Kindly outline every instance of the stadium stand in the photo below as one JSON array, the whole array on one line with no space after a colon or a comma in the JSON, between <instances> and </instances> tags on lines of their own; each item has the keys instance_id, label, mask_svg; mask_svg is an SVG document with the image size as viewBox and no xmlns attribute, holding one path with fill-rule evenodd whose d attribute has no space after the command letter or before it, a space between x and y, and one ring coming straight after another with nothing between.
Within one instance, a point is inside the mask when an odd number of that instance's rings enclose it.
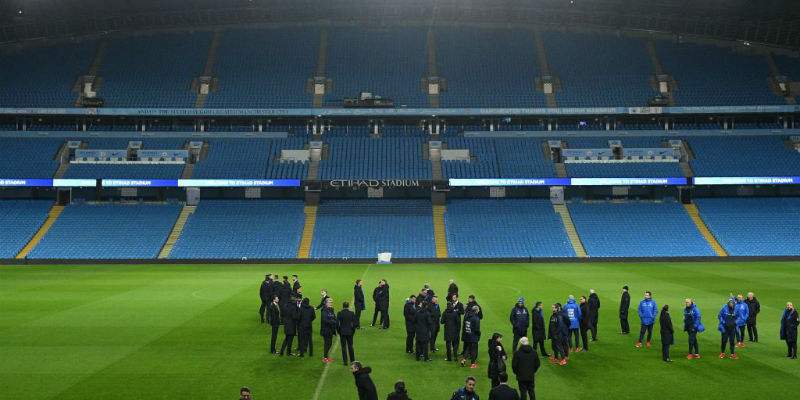
<instances>
[{"instance_id":1,"label":"stadium stand","mask_svg":"<svg viewBox=\"0 0 800 400\"><path fill-rule=\"evenodd\" d=\"M55 159L60 148L63 143L63 139L49 138L0 138L0 179L45 179L52 178L59 166L59 162Z\"/></svg>"},{"instance_id":2,"label":"stadium stand","mask_svg":"<svg viewBox=\"0 0 800 400\"><path fill-rule=\"evenodd\" d=\"M194 107L196 96L191 90L192 79L201 74L212 36L212 32L197 32L189 34L159 34L110 40L105 55L97 74L105 79L97 96L104 98L105 106L116 107L165 107L188 108Z\"/></svg>"},{"instance_id":3,"label":"stadium stand","mask_svg":"<svg viewBox=\"0 0 800 400\"><path fill-rule=\"evenodd\" d=\"M72 204L66 207L54 224L40 242L28 256L34 259L145 259L156 258L180 212L182 206L174 204Z\"/></svg>"},{"instance_id":4,"label":"stadium stand","mask_svg":"<svg viewBox=\"0 0 800 400\"><path fill-rule=\"evenodd\" d=\"M800 223L800 198L695 198L701 217L717 240L731 256L800 256L800 243L797 239L798 227Z\"/></svg>"},{"instance_id":5,"label":"stadium stand","mask_svg":"<svg viewBox=\"0 0 800 400\"><path fill-rule=\"evenodd\" d=\"M357 137L351 138L333 137L325 141L329 144L329 158L321 160L319 173L320 179L431 179L431 165L429 161L423 159L423 144L426 140L420 137L402 138L369 138Z\"/></svg>"},{"instance_id":6,"label":"stadium stand","mask_svg":"<svg viewBox=\"0 0 800 400\"><path fill-rule=\"evenodd\" d=\"M380 252L391 252L395 258L432 258L436 256L433 225L432 206L428 200L331 200L321 202L318 208L313 240L310 253L311 258L375 258Z\"/></svg>"},{"instance_id":7,"label":"stadium stand","mask_svg":"<svg viewBox=\"0 0 800 400\"><path fill-rule=\"evenodd\" d=\"M547 56L551 72L560 79L562 91L556 93L558 105L564 107L592 106L597 107L628 106L646 106L649 100L659 93L650 87L649 77L653 75L653 67L647 54L644 40L596 33L565 33L549 31L542 34L547 47Z\"/></svg>"},{"instance_id":8,"label":"stadium stand","mask_svg":"<svg viewBox=\"0 0 800 400\"><path fill-rule=\"evenodd\" d=\"M679 162L638 162L610 163L599 162L595 163L566 163L565 166L569 177L604 178L647 178L670 177L683 177L684 175Z\"/></svg>"},{"instance_id":9,"label":"stadium stand","mask_svg":"<svg viewBox=\"0 0 800 400\"><path fill-rule=\"evenodd\" d=\"M426 32L425 28L394 28L375 30L348 27L329 29L329 45L326 75L333 79L332 91L326 94L324 104L328 106L340 106L344 97L357 97L360 92L368 92L383 97L393 99L398 106L428 107L428 94L420 89L420 79L427 75Z\"/></svg>"},{"instance_id":10,"label":"stadium stand","mask_svg":"<svg viewBox=\"0 0 800 400\"><path fill-rule=\"evenodd\" d=\"M312 95L306 92L306 81L314 75L320 34L319 29L309 28L283 28L279 29L231 29L224 32L221 41L213 75L219 78L218 88L207 97L206 108L277 107L310 107L312 103Z\"/></svg>"},{"instance_id":11,"label":"stadium stand","mask_svg":"<svg viewBox=\"0 0 800 400\"><path fill-rule=\"evenodd\" d=\"M436 30L436 45L438 69L438 74L447 80L447 90L441 94L441 107L545 107L546 103L544 95L535 91L535 78L541 75L540 67L533 40L533 32L528 30L463 27L445 27Z\"/></svg>"},{"instance_id":12,"label":"stadium stand","mask_svg":"<svg viewBox=\"0 0 800 400\"><path fill-rule=\"evenodd\" d=\"M727 49L706 45L672 43L658 40L655 45L666 73L671 74L677 81L679 89L673 93L677 106L724 106L747 105L777 105L786 104L785 100L772 92L767 83L770 72L763 56L746 56ZM710 66L721 66L718 68L710 68Z\"/></svg>"},{"instance_id":13,"label":"stadium stand","mask_svg":"<svg viewBox=\"0 0 800 400\"><path fill-rule=\"evenodd\" d=\"M213 259L246 257L251 258L296 258L304 225L303 201L294 200L203 200L188 220L169 257L175 259Z\"/></svg>"},{"instance_id":14,"label":"stadium stand","mask_svg":"<svg viewBox=\"0 0 800 400\"><path fill-rule=\"evenodd\" d=\"M484 258L559 257L576 257L560 217L554 210L550 200L492 199L471 199L469 200L451 200L444 215L447 238L447 247L449 256L455 258Z\"/></svg>"},{"instance_id":15,"label":"stadium stand","mask_svg":"<svg viewBox=\"0 0 800 400\"><path fill-rule=\"evenodd\" d=\"M495 140L486 138L464 138L455 137L447 139L448 149L468 149L471 157L471 161L456 161L454 160L442 161L442 173L445 178L483 178L500 177L494 141Z\"/></svg>"},{"instance_id":16,"label":"stadium stand","mask_svg":"<svg viewBox=\"0 0 800 400\"><path fill-rule=\"evenodd\" d=\"M509 178L539 178L556 177L555 165L544 157L540 139L526 139L508 138L498 139L476 138L449 138L447 141L449 149L470 149L470 156L476 158L468 162L448 160L442 162L442 170L445 178L490 178L494 177Z\"/></svg>"},{"instance_id":17,"label":"stadium stand","mask_svg":"<svg viewBox=\"0 0 800 400\"><path fill-rule=\"evenodd\" d=\"M710 177L719 176L796 176L800 175L800 153L788 149L779 136L754 136L752 137L695 137L687 139L696 157L689 162L697 176L706 176Z\"/></svg>"},{"instance_id":18,"label":"stadium stand","mask_svg":"<svg viewBox=\"0 0 800 400\"><path fill-rule=\"evenodd\" d=\"M79 95L72 91L73 85L78 77L85 74L88 70L98 44L92 41L75 44L63 44L29 48L16 52L4 54L0 59L0 88L0 107L73 107Z\"/></svg>"},{"instance_id":19,"label":"stadium stand","mask_svg":"<svg viewBox=\"0 0 800 400\"><path fill-rule=\"evenodd\" d=\"M126 164L115 164L71 163L64 177L67 179L171 179L180 179L184 168L184 164L150 164L146 163Z\"/></svg>"},{"instance_id":20,"label":"stadium stand","mask_svg":"<svg viewBox=\"0 0 800 400\"><path fill-rule=\"evenodd\" d=\"M53 204L51 201L41 200L4 200L0 202L0 236L0 258L14 258L23 248L34 235L47 218L49 210Z\"/></svg>"},{"instance_id":21,"label":"stadium stand","mask_svg":"<svg viewBox=\"0 0 800 400\"><path fill-rule=\"evenodd\" d=\"M259 179L263 178L286 179L303 179L307 177L308 162L281 162L275 159L281 155L281 149L302 149L305 142L303 138L269 139L234 138L232 139L208 139L209 147L207 159L196 164L193 177L199 179Z\"/></svg>"},{"instance_id":22,"label":"stadium stand","mask_svg":"<svg viewBox=\"0 0 800 400\"><path fill-rule=\"evenodd\" d=\"M584 247L590 257L672 257L695 256L715 256L716 254L701 234L681 204L677 203L573 203L568 205L569 210Z\"/></svg>"}]
</instances>

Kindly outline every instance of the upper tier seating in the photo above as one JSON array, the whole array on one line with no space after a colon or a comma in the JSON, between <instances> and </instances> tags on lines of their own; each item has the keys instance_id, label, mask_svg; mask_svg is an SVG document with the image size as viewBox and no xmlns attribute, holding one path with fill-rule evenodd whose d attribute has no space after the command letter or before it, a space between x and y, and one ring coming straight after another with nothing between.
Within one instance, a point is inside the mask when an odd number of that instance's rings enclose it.
<instances>
[{"instance_id":1,"label":"upper tier seating","mask_svg":"<svg viewBox=\"0 0 800 400\"><path fill-rule=\"evenodd\" d=\"M376 258L378 253L391 252L395 258L431 258L436 257L433 227L432 204L426 200L331 200L323 202L319 205L310 256L314 258Z\"/></svg>"},{"instance_id":2,"label":"upper tier seating","mask_svg":"<svg viewBox=\"0 0 800 400\"><path fill-rule=\"evenodd\" d=\"M14 258L25 246L35 234L48 217L48 211L53 205L52 201L42 200L2 200L0 203L0 237L0 258Z\"/></svg>"},{"instance_id":3,"label":"upper tier seating","mask_svg":"<svg viewBox=\"0 0 800 400\"><path fill-rule=\"evenodd\" d=\"M28 256L34 259L138 259L156 258L167 238L181 210L181 205L151 204L122 205L118 204L72 204L67 206L47 233Z\"/></svg>"},{"instance_id":4,"label":"upper tier seating","mask_svg":"<svg viewBox=\"0 0 800 400\"><path fill-rule=\"evenodd\" d=\"M800 176L800 153L788 149L778 136L756 136L754 137L697 137L687 139L696 157L690 163L696 175L708 177L721 176L752 176L759 177L782 176Z\"/></svg>"},{"instance_id":5,"label":"upper tier seating","mask_svg":"<svg viewBox=\"0 0 800 400\"><path fill-rule=\"evenodd\" d=\"M682 205L678 203L574 203L568 205L575 226L588 255L592 257L673 257L696 256L715 256L716 254L702 235Z\"/></svg>"},{"instance_id":6,"label":"upper tier seating","mask_svg":"<svg viewBox=\"0 0 800 400\"><path fill-rule=\"evenodd\" d=\"M192 178L201 179L260 179L264 178L281 179L306 179L308 163L292 162L281 162L275 159L281 155L281 149L302 149L305 142L304 138L268 139L235 138L231 139L210 139L206 140L210 145L206 160L197 163Z\"/></svg>"},{"instance_id":7,"label":"upper tier seating","mask_svg":"<svg viewBox=\"0 0 800 400\"><path fill-rule=\"evenodd\" d=\"M442 161L442 170L445 178L539 178L556 177L555 165L543 156L542 139L504 138L500 139L478 138L449 138L447 141L449 149L470 149L470 155L478 159L469 162L463 161Z\"/></svg>"},{"instance_id":8,"label":"upper tier seating","mask_svg":"<svg viewBox=\"0 0 800 400\"><path fill-rule=\"evenodd\" d=\"M800 256L800 240L798 240L798 228L800 224L800 198L695 198L701 217L717 240L730 256Z\"/></svg>"},{"instance_id":9,"label":"upper tier seating","mask_svg":"<svg viewBox=\"0 0 800 400\"><path fill-rule=\"evenodd\" d=\"M684 175L682 168L678 162L636 162L614 163L566 163L565 166L569 177L604 178L650 178L673 177L683 177Z\"/></svg>"},{"instance_id":10,"label":"upper tier seating","mask_svg":"<svg viewBox=\"0 0 800 400\"><path fill-rule=\"evenodd\" d=\"M59 161L56 160L57 154L64 141L56 138L0 138L0 179L51 179L59 166Z\"/></svg>"},{"instance_id":11,"label":"upper tier seating","mask_svg":"<svg viewBox=\"0 0 800 400\"><path fill-rule=\"evenodd\" d=\"M391 138L366 138L360 137L350 138L335 137L325 140L329 145L329 159L321 160L319 172L320 179L431 179L431 165L429 161L423 159L423 143L427 140L421 137Z\"/></svg>"},{"instance_id":12,"label":"upper tier seating","mask_svg":"<svg viewBox=\"0 0 800 400\"><path fill-rule=\"evenodd\" d=\"M467 258L576 257L560 217L554 210L549 200L533 200L505 199L499 200L471 199L469 200L451 200L444 215L447 238L448 253L450 257Z\"/></svg>"},{"instance_id":13,"label":"upper tier seating","mask_svg":"<svg viewBox=\"0 0 800 400\"><path fill-rule=\"evenodd\" d=\"M189 217L184 228L169 257L174 259L227 258L297 258L300 241L303 231L305 216L303 212L303 202L296 200L203 200Z\"/></svg>"}]
</instances>

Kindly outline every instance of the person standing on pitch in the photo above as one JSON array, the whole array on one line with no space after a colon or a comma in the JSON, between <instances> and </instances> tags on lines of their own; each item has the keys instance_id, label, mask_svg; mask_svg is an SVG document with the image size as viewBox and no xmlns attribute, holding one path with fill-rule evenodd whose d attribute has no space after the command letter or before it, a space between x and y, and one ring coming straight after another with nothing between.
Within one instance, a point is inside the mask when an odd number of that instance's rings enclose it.
<instances>
[{"instance_id":1,"label":"person standing on pitch","mask_svg":"<svg viewBox=\"0 0 800 400\"><path fill-rule=\"evenodd\" d=\"M299 357L303 357L307 350L310 358L313 356L313 342L312 338L313 328L312 324L316 317L315 309L310 304L309 298L303 298L300 310L300 318L298 327L299 341Z\"/></svg>"},{"instance_id":2,"label":"person standing on pitch","mask_svg":"<svg viewBox=\"0 0 800 400\"><path fill-rule=\"evenodd\" d=\"M355 361L354 357L353 338L357 325L355 314L349 310L349 304L346 300L342 305L342 310L336 315L338 332L340 339L340 343L342 352L342 356L344 365L349 365L348 360L350 362Z\"/></svg>"},{"instance_id":3,"label":"person standing on pitch","mask_svg":"<svg viewBox=\"0 0 800 400\"><path fill-rule=\"evenodd\" d=\"M781 319L781 325L780 338L786 342L788 351L786 356L792 359L797 359L797 331L800 320L798 317L798 313L791 302L787 302L786 308L783 312Z\"/></svg>"},{"instance_id":4,"label":"person standing on pitch","mask_svg":"<svg viewBox=\"0 0 800 400\"><path fill-rule=\"evenodd\" d=\"M582 314L579 305L577 304L573 295L569 295L568 301L563 307L569 320L569 329L567 342L568 344L569 352L573 352L580 348L580 340L579 336L580 322ZM573 336L574 338L574 348L573 345Z\"/></svg>"},{"instance_id":5,"label":"person standing on pitch","mask_svg":"<svg viewBox=\"0 0 800 400\"><path fill-rule=\"evenodd\" d=\"M387 396L387 400L411 400L408 395L404 381L400 380L395 383L394 387L394 391Z\"/></svg>"},{"instance_id":6,"label":"person standing on pitch","mask_svg":"<svg viewBox=\"0 0 800 400\"><path fill-rule=\"evenodd\" d=\"M477 302L475 298L475 295L472 294L468 296L468 302L466 306L466 309L472 309L472 308L477 306L479 309L479 311L477 315L479 319L483 320L483 314L479 304Z\"/></svg>"},{"instance_id":7,"label":"person standing on pitch","mask_svg":"<svg viewBox=\"0 0 800 400\"><path fill-rule=\"evenodd\" d=\"M403 313L405 322L406 332L406 354L414 354L414 340L416 329L416 322L415 318L417 309L416 296L412 294L406 300Z\"/></svg>"},{"instance_id":8,"label":"person standing on pitch","mask_svg":"<svg viewBox=\"0 0 800 400\"><path fill-rule=\"evenodd\" d=\"M693 358L698 359L700 358L697 338L697 334L704 331L705 329L701 322L701 315L697 307L689 297L685 301L686 306L684 310L684 330L688 335L689 352L686 358L690 360Z\"/></svg>"},{"instance_id":9,"label":"person standing on pitch","mask_svg":"<svg viewBox=\"0 0 800 400\"><path fill-rule=\"evenodd\" d=\"M503 336L499 333L494 333L488 342L488 353L489 357L488 368L488 376L491 381L492 388L496 387L500 383L498 374L506 371L506 363L507 356L502 343Z\"/></svg>"},{"instance_id":10,"label":"person standing on pitch","mask_svg":"<svg viewBox=\"0 0 800 400\"><path fill-rule=\"evenodd\" d=\"M379 313L380 309L380 304L383 287L382 286L380 281L373 291L373 295L372 296L374 304L374 310L372 322L371 326L374 327L378 318ZM382 325L382 319L381 322Z\"/></svg>"},{"instance_id":11,"label":"person standing on pitch","mask_svg":"<svg viewBox=\"0 0 800 400\"><path fill-rule=\"evenodd\" d=\"M327 293L327 289L322 289L320 295L321 295L321 299L320 303L315 309L315 310L319 310L323 309L326 305L327 304L327 300L330 298Z\"/></svg>"},{"instance_id":12,"label":"person standing on pitch","mask_svg":"<svg viewBox=\"0 0 800 400\"><path fill-rule=\"evenodd\" d=\"M628 316L630 304L630 296L628 292L629 290L628 285L622 287L622 295L620 303L620 313L621 334L630 334L630 329L628 321Z\"/></svg>"},{"instance_id":13,"label":"person standing on pitch","mask_svg":"<svg viewBox=\"0 0 800 400\"><path fill-rule=\"evenodd\" d=\"M599 315L600 302L599 298L594 289L590 289L590 294L588 299L589 325L588 327L591 331L592 341L597 341L597 330ZM587 346L584 342L584 347L588 350Z\"/></svg>"},{"instance_id":14,"label":"person standing on pitch","mask_svg":"<svg viewBox=\"0 0 800 400\"><path fill-rule=\"evenodd\" d=\"M430 351L435 353L439 350L435 345L440 329L439 322L442 314L439 303L438 296L432 295L432 303L428 305L428 310L431 323L430 328Z\"/></svg>"},{"instance_id":15,"label":"person standing on pitch","mask_svg":"<svg viewBox=\"0 0 800 400\"><path fill-rule=\"evenodd\" d=\"M350 365L350 372L354 375L358 396L358 400L378 400L377 390L369 374L373 371L369 366L364 366L358 361L353 361Z\"/></svg>"},{"instance_id":16,"label":"person standing on pitch","mask_svg":"<svg viewBox=\"0 0 800 400\"><path fill-rule=\"evenodd\" d=\"M745 329L749 315L749 307L745 301L743 295L739 294L737 297L736 306L738 313L737 321L736 340L736 347L745 347L744 339Z\"/></svg>"},{"instance_id":17,"label":"person standing on pitch","mask_svg":"<svg viewBox=\"0 0 800 400\"><path fill-rule=\"evenodd\" d=\"M719 322L718 329L722 334L720 359L725 357L725 349L727 342L730 342L730 358L735 359L739 359L735 352L736 322L740 313L736 308L736 304L733 298L731 298L726 305L723 306L718 315Z\"/></svg>"},{"instance_id":18,"label":"person standing on pitch","mask_svg":"<svg viewBox=\"0 0 800 400\"><path fill-rule=\"evenodd\" d=\"M452 299L453 294L458 295L458 287L452 278L451 280L450 278L447 293L447 298L450 302Z\"/></svg>"},{"instance_id":19,"label":"person standing on pitch","mask_svg":"<svg viewBox=\"0 0 800 400\"><path fill-rule=\"evenodd\" d=\"M280 285L278 289L278 293L280 300L281 307L282 309L291 302L292 292L291 285L288 281L288 276L283 276L283 281ZM274 289L273 292L274 294Z\"/></svg>"},{"instance_id":20,"label":"person standing on pitch","mask_svg":"<svg viewBox=\"0 0 800 400\"><path fill-rule=\"evenodd\" d=\"M585 296L580 296L579 300L580 306L581 315L580 324L580 336L584 347L578 347L576 351L579 352L583 350L585 351L589 351L588 338L588 333L590 329L591 325L590 306Z\"/></svg>"},{"instance_id":21,"label":"person standing on pitch","mask_svg":"<svg viewBox=\"0 0 800 400\"><path fill-rule=\"evenodd\" d=\"M282 310L282 322L284 326L284 331L285 337L279 353L282 357L286 350L288 356L292 356L292 344L297 332L297 327L300 317L299 309L294 302L287 302Z\"/></svg>"},{"instance_id":22,"label":"person standing on pitch","mask_svg":"<svg viewBox=\"0 0 800 400\"><path fill-rule=\"evenodd\" d=\"M354 304L355 312L354 316L355 320L355 329L363 329L360 324L361 313L365 308L365 299L362 287L362 280L358 279L355 283L354 290Z\"/></svg>"},{"instance_id":23,"label":"person standing on pitch","mask_svg":"<svg viewBox=\"0 0 800 400\"><path fill-rule=\"evenodd\" d=\"M265 313L267 308L270 303L272 298L272 294L271 275L267 274L264 281L262 282L259 290L259 294L261 302L259 313L260 319L262 324L265 323Z\"/></svg>"},{"instance_id":24,"label":"person standing on pitch","mask_svg":"<svg viewBox=\"0 0 800 400\"><path fill-rule=\"evenodd\" d=\"M445 361L451 361L458 356L458 352L461 321L461 316L454 308L452 302L449 302L446 309L441 318L441 322L444 326L444 337L446 344L446 356Z\"/></svg>"},{"instance_id":25,"label":"person standing on pitch","mask_svg":"<svg viewBox=\"0 0 800 400\"><path fill-rule=\"evenodd\" d=\"M416 337L416 361L430 361L428 349L430 345L430 331L432 323L427 309L429 305L423 301L415 312L414 319L414 334Z\"/></svg>"},{"instance_id":26,"label":"person standing on pitch","mask_svg":"<svg viewBox=\"0 0 800 400\"><path fill-rule=\"evenodd\" d=\"M660 333L662 345L662 359L666 362L672 362L669 356L669 348L674 342L674 331L673 326L669 312L669 305L664 305L661 311L659 319L660 323Z\"/></svg>"},{"instance_id":27,"label":"person standing on pitch","mask_svg":"<svg viewBox=\"0 0 800 400\"><path fill-rule=\"evenodd\" d=\"M465 349L464 356L461 361L461 365L465 367L467 356L470 360L470 369L477 369L478 345L481 336L480 325L480 320L479 316L480 310L479 306L474 306L468 310L464 318L462 337Z\"/></svg>"},{"instance_id":28,"label":"person standing on pitch","mask_svg":"<svg viewBox=\"0 0 800 400\"><path fill-rule=\"evenodd\" d=\"M644 299L639 303L638 312L641 322L641 327L638 341L635 346L638 348L642 347L642 342L646 330L647 334L646 344L649 348L651 344L652 330L655 319L658 315L658 309L656 303L652 298L652 295L650 291L646 291Z\"/></svg>"},{"instance_id":29,"label":"person standing on pitch","mask_svg":"<svg viewBox=\"0 0 800 400\"><path fill-rule=\"evenodd\" d=\"M291 276L293 282L292 286L292 290L294 293L298 293L298 289L302 286L299 281L298 278L298 276L296 274Z\"/></svg>"},{"instance_id":30,"label":"person standing on pitch","mask_svg":"<svg viewBox=\"0 0 800 400\"><path fill-rule=\"evenodd\" d=\"M453 305L454 310L460 315L463 316L465 313L465 308L464 304L459 302L458 294L456 293L449 297L449 298Z\"/></svg>"},{"instance_id":31,"label":"person standing on pitch","mask_svg":"<svg viewBox=\"0 0 800 400\"><path fill-rule=\"evenodd\" d=\"M541 301L537 301L535 308L531 311L532 321L532 328L533 342L532 346L535 350L538 344L542 358L551 356L545 351L544 342L547 337L546 334L545 322L543 314L543 305Z\"/></svg>"},{"instance_id":32,"label":"person standing on pitch","mask_svg":"<svg viewBox=\"0 0 800 400\"><path fill-rule=\"evenodd\" d=\"M748 306L749 310L749 315L747 319L747 324L748 338L750 342L758 342L758 333L756 324L757 320L757 315L760 311L760 303L755 297L753 292L749 292L745 301Z\"/></svg>"},{"instance_id":33,"label":"person standing on pitch","mask_svg":"<svg viewBox=\"0 0 800 400\"><path fill-rule=\"evenodd\" d=\"M334 361L329 356L329 352L332 345L332 338L337 332L337 320L336 315L332 306L333 300L328 297L326 304L321 313L320 335L322 336L324 341L323 356L322 362L326 363L330 363Z\"/></svg>"},{"instance_id":34,"label":"person standing on pitch","mask_svg":"<svg viewBox=\"0 0 800 400\"><path fill-rule=\"evenodd\" d=\"M281 310L279 304L279 299L277 295L273 296L273 301L269 304L267 314L267 321L271 328L270 349L270 354L278 354L276 347L276 343L279 329L281 322Z\"/></svg>"},{"instance_id":35,"label":"person standing on pitch","mask_svg":"<svg viewBox=\"0 0 800 400\"><path fill-rule=\"evenodd\" d=\"M479 400L479 397L475 391L476 379L475 377L470 376L466 378L465 385L452 394L451 400Z\"/></svg>"},{"instance_id":36,"label":"person standing on pitch","mask_svg":"<svg viewBox=\"0 0 800 400\"><path fill-rule=\"evenodd\" d=\"M518 391L507 384L509 376L504 370L503 372L498 373L498 384L491 389L489 393L489 400L520 400L520 397Z\"/></svg>"},{"instance_id":37,"label":"person standing on pitch","mask_svg":"<svg viewBox=\"0 0 800 400\"><path fill-rule=\"evenodd\" d=\"M530 315L524 303L524 297L520 297L515 305L512 309L510 315L510 321L512 326L513 336L512 351L515 352L520 338L527 336L527 332L530 324Z\"/></svg>"},{"instance_id":38,"label":"person standing on pitch","mask_svg":"<svg viewBox=\"0 0 800 400\"><path fill-rule=\"evenodd\" d=\"M379 304L381 308L381 329L389 329L390 323L389 313L388 310L390 302L390 290L388 282L384 278L380 282L382 288L379 300Z\"/></svg>"},{"instance_id":39,"label":"person standing on pitch","mask_svg":"<svg viewBox=\"0 0 800 400\"><path fill-rule=\"evenodd\" d=\"M512 369L517 379L518 385L522 400L526 400L529 395L531 400L535 400L535 374L540 367L541 363L535 349L530 345L527 337L520 338L520 348L514 353L512 361Z\"/></svg>"},{"instance_id":40,"label":"person standing on pitch","mask_svg":"<svg viewBox=\"0 0 800 400\"><path fill-rule=\"evenodd\" d=\"M564 342L563 336L567 335L568 326L568 322L563 321L563 318L560 312L560 305L556 303L552 305L552 314L549 320L548 338L551 340L551 345L553 353L550 357L550 362L558 362L563 365L566 364L566 350L562 346Z\"/></svg>"}]
</instances>

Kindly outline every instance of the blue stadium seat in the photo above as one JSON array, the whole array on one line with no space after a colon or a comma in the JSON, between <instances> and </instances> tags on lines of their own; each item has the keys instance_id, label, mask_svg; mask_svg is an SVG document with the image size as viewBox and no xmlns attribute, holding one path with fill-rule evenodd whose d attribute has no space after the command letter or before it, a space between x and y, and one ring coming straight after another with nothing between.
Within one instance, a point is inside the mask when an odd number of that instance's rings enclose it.
<instances>
[{"instance_id":1,"label":"blue stadium seat","mask_svg":"<svg viewBox=\"0 0 800 400\"><path fill-rule=\"evenodd\" d=\"M48 179L53 177L60 164L57 160L57 154L64 141L57 138L0 138L0 179Z\"/></svg>"},{"instance_id":2,"label":"blue stadium seat","mask_svg":"<svg viewBox=\"0 0 800 400\"><path fill-rule=\"evenodd\" d=\"M53 201L43 200L2 200L0 203L0 237L0 258L13 258L19 253L35 234L48 217L48 212L53 205Z\"/></svg>"},{"instance_id":3,"label":"blue stadium seat","mask_svg":"<svg viewBox=\"0 0 800 400\"><path fill-rule=\"evenodd\" d=\"M689 163L697 176L705 177L726 176L752 176L759 177L782 176L800 176L800 153L788 149L779 136L755 136L753 137L695 137L687 139L696 157Z\"/></svg>"},{"instance_id":4,"label":"blue stadium seat","mask_svg":"<svg viewBox=\"0 0 800 400\"><path fill-rule=\"evenodd\" d=\"M280 156L282 149L302 149L307 139L302 138L272 139L233 138L231 139L209 139L205 140L210 144L207 159L196 164L193 175L197 179L260 179L264 178L279 179L305 179L308 174L308 162L281 162L275 159Z\"/></svg>"},{"instance_id":5,"label":"blue stadium seat","mask_svg":"<svg viewBox=\"0 0 800 400\"><path fill-rule=\"evenodd\" d=\"M329 145L329 159L320 160L319 179L431 179L431 163L423 158L422 146L426 139L421 137L389 138L369 138L357 137L351 138L333 137L325 140Z\"/></svg>"}]
</instances>

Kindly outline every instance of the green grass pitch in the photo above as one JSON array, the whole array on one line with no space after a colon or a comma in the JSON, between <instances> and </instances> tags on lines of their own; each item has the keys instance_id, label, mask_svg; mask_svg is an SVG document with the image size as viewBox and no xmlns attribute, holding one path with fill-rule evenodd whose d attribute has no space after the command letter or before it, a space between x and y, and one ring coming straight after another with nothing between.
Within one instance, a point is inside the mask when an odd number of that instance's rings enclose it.
<instances>
[{"instance_id":1,"label":"green grass pitch","mask_svg":"<svg viewBox=\"0 0 800 400\"><path fill-rule=\"evenodd\" d=\"M478 377L477 391L484 400L488 398L489 381L486 377L486 341L494 330L503 333L510 353L511 332L508 320L510 309L520 295L525 297L529 306L539 299L548 304L596 289L601 299L599 341L591 344L591 352L575 354L565 367L545 362L536 377L537 395L542 399L653 399L698 398L779 399L794 396L800 376L800 362L785 358L786 347L778 338L779 317L786 301L800 302L800 263L714 263L365 265L120 265L0 266L0 399L234 399L241 385L251 386L254 399L312 399L320 386L319 400L356 399L352 375L342 364L338 345L324 380L317 318L314 337L315 357L302 359L268 355L268 330L258 322L258 287L265 273L298 274L308 296L317 304L319 289L327 287L338 312L342 300L351 300L353 281L362 277L368 305L361 322L368 328L355 334L356 358L371 367L381 399L398 379L406 380L412 399L448 399L470 373ZM459 284L462 299L474 292L485 313L478 371L443 362L443 353L433 354L434 362L420 364L404 353L403 302L427 282L441 295L451 277ZM715 317L730 292L743 293L754 290L762 305L759 323L761 342L737 351L741 360L718 359L720 340ZM634 349L639 326L634 308L645 290L651 290L658 305L670 304L676 333L671 365L661 362L659 334L654 333L653 348ZM708 331L699 335L701 360L686 361L686 336L682 331L682 306L684 297L695 298ZM368 327L372 314L371 291L380 278L390 281L392 329L383 331ZM632 336L619 335L618 312L619 288L626 283L632 291ZM440 335L438 348L445 349Z\"/></svg>"}]
</instances>

